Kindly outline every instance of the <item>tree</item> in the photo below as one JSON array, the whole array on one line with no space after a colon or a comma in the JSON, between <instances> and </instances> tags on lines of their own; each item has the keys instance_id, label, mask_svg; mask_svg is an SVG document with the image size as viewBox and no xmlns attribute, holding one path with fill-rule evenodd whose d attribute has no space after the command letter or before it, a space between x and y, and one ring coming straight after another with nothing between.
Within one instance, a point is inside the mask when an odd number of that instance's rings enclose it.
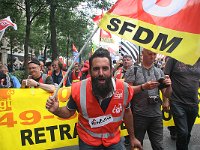
<instances>
[{"instance_id":1,"label":"tree","mask_svg":"<svg viewBox=\"0 0 200 150\"><path fill-rule=\"evenodd\" d=\"M60 55L66 55L66 43L68 35L70 35L69 48L71 48L71 43L74 42L79 49L82 46L90 33L92 27L91 20L92 13L88 14L83 7L82 4L86 4L87 10L95 7L102 7L98 1L90 0L42 0L33 0L35 1L27 0L0 0L2 5L0 5L0 18L6 18L8 13L13 12L11 17L14 22L17 22L18 28L19 30L16 32L12 32L12 38L10 35L10 43L14 49L15 45L24 45L24 61L26 73L27 75L27 64L29 59L29 55L30 49L34 49L36 54L38 54L40 50L45 50L50 49L52 53L52 59L56 58ZM92 49L88 46L87 50ZM79 8L83 8L82 10ZM87 27L91 27L90 29ZM16 35L13 33L17 33ZM87 55L87 53L84 54Z\"/></svg>"},{"instance_id":2,"label":"tree","mask_svg":"<svg viewBox=\"0 0 200 150\"><path fill-rule=\"evenodd\" d=\"M11 66L11 72L13 69L13 55L12 57L13 51L18 51L19 47L21 47L23 41L22 41L24 33L24 26L22 24L23 22L22 11L15 3L15 1L11 0L1 0L0 3L1 3L0 8L0 19L5 18L9 15L10 15L12 21L17 24L18 29L16 30L18 31L14 31L13 28L7 28L5 34L4 33L4 38L6 38L10 41L8 45L10 48L10 53L11 55L9 59L8 57L8 62L10 62Z\"/></svg>"},{"instance_id":3,"label":"tree","mask_svg":"<svg viewBox=\"0 0 200 150\"><path fill-rule=\"evenodd\" d=\"M34 19L39 15L46 10L47 7L46 2L45 0L39 0L32 2L34 1L28 0L26 0L24 1L25 5L26 27L25 41L24 46L24 50L25 52L24 57L25 73L26 74L28 75L28 59L25 58L28 58L28 54L29 44L30 37L31 25Z\"/></svg>"}]
</instances>

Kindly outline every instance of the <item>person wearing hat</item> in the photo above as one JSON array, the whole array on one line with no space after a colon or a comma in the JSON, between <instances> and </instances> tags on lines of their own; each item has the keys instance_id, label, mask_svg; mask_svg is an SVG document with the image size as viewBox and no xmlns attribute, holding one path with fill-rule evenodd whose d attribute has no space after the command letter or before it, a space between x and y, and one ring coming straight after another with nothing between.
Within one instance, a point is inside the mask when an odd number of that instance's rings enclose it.
<instances>
[{"instance_id":1,"label":"person wearing hat","mask_svg":"<svg viewBox=\"0 0 200 150\"><path fill-rule=\"evenodd\" d=\"M32 60L28 62L28 68L29 74L28 79L26 79L22 80L22 86L20 87L24 88L28 88L31 87L40 88L49 92L54 92L55 88L53 80L51 76L46 76L48 75L41 72L40 63L37 59L32 59Z\"/></svg>"}]
</instances>

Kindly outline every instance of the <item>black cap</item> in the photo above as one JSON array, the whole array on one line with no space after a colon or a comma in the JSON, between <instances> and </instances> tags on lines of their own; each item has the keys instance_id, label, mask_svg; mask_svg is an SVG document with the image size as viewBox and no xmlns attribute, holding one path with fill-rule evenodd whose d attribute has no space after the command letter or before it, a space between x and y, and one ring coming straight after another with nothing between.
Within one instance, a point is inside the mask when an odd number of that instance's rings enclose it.
<instances>
[{"instance_id":1,"label":"black cap","mask_svg":"<svg viewBox=\"0 0 200 150\"><path fill-rule=\"evenodd\" d=\"M39 60L35 59L32 59L32 60L28 62L28 64L32 63L36 64L40 66L40 64Z\"/></svg>"}]
</instances>

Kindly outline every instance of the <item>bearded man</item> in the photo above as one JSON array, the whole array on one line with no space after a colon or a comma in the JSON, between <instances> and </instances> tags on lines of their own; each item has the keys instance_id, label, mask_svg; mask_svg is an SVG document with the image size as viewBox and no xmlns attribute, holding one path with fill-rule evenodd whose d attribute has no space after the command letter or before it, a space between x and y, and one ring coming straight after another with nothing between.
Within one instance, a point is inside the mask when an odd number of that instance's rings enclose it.
<instances>
[{"instance_id":1,"label":"bearded man","mask_svg":"<svg viewBox=\"0 0 200 150\"><path fill-rule=\"evenodd\" d=\"M123 119L130 136L131 149L133 150L136 147L142 149L140 142L134 137L133 120L132 113L130 109L130 101L132 98L134 93L133 88L126 83L117 79L115 81L112 77L112 63L110 54L106 49L100 48L89 58L90 72L91 78L88 78L79 82L72 84L71 96L66 107L59 107L58 99L49 97L46 104L46 108L52 113L62 118L68 118L73 116L77 109L78 113L78 122L76 127L79 137L79 150L87 150L89 149L94 150L122 150L124 145L120 141L120 134L119 127Z\"/></svg>"}]
</instances>

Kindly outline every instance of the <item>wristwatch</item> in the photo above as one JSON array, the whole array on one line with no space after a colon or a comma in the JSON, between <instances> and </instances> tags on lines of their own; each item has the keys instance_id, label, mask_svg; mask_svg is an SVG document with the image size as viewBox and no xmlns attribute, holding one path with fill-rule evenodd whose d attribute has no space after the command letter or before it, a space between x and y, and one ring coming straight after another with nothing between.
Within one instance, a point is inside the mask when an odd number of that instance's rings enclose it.
<instances>
[{"instance_id":1,"label":"wristwatch","mask_svg":"<svg viewBox=\"0 0 200 150\"><path fill-rule=\"evenodd\" d=\"M140 85L141 91L145 91L144 90L142 86L143 84Z\"/></svg>"}]
</instances>

